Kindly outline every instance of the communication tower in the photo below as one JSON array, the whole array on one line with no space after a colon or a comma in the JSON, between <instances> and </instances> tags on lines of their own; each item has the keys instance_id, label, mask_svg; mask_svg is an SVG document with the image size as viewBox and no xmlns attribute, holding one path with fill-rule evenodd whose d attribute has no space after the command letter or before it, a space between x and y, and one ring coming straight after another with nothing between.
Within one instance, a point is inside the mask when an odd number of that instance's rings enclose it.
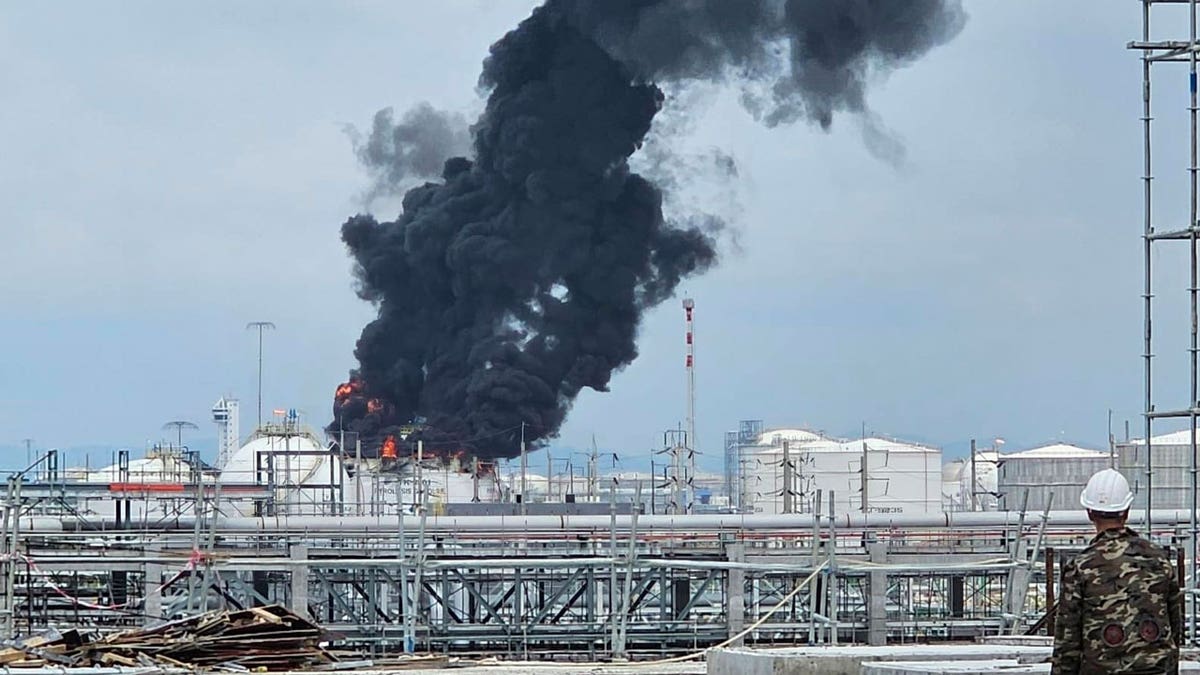
<instances>
[{"instance_id":1,"label":"communication tower","mask_svg":"<svg viewBox=\"0 0 1200 675\"><path fill-rule=\"evenodd\" d=\"M221 397L212 408L212 420L217 425L218 435L218 455L217 464L219 468L223 468L229 459L240 446L239 431L239 403L237 399L228 399Z\"/></svg>"},{"instance_id":2,"label":"communication tower","mask_svg":"<svg viewBox=\"0 0 1200 675\"><path fill-rule=\"evenodd\" d=\"M694 500L695 458L696 454L695 415L695 387L694 320L693 314L695 303L691 298L686 298L681 302L685 311L686 331L687 412L687 431L685 439L685 451L687 455L687 473L681 484L684 508L684 512L691 512Z\"/></svg>"}]
</instances>

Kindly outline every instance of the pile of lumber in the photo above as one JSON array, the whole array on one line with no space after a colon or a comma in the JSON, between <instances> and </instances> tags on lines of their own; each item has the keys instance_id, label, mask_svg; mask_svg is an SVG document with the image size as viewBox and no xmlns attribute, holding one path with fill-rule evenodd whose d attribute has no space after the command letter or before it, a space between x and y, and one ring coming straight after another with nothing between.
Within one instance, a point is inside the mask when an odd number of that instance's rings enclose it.
<instances>
[{"instance_id":1,"label":"pile of lumber","mask_svg":"<svg viewBox=\"0 0 1200 675\"><path fill-rule=\"evenodd\" d=\"M314 669L331 665L338 659L318 644L326 635L319 626L281 606L269 606L233 611L217 611L164 623L153 627L113 633L92 639L74 630L7 643L0 651L0 664L12 667L48 665L80 666L113 666L266 671Z\"/></svg>"}]
</instances>

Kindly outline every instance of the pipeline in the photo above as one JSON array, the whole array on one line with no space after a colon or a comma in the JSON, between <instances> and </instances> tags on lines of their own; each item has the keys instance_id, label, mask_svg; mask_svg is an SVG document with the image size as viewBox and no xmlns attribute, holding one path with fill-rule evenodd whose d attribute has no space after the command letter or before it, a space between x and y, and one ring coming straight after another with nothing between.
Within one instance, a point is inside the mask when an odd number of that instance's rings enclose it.
<instances>
[{"instance_id":1,"label":"pipeline","mask_svg":"<svg viewBox=\"0 0 1200 675\"><path fill-rule=\"evenodd\" d=\"M59 533L63 532L66 525L63 518L48 516L21 516L18 531L24 535L30 532L47 533Z\"/></svg>"},{"instance_id":2,"label":"pipeline","mask_svg":"<svg viewBox=\"0 0 1200 675\"><path fill-rule=\"evenodd\" d=\"M614 527L612 516L570 515L498 515L494 516L427 516L426 530L432 533L507 532L544 533L561 532L585 533L608 532ZM1017 527L1020 523L1020 513L1013 511L990 512L948 512L929 514L846 513L818 518L822 526L834 525L838 530L891 530ZM693 514L689 515L641 515L636 526L640 532L693 533L711 531L810 531L814 525L813 514ZM315 516L229 517L216 519L216 530L226 533L255 532L314 534L390 533L398 530L397 516ZM60 519L31 519L25 532L122 530L112 520L69 517ZM1053 526L1077 527L1090 525L1085 511L1050 511L1048 523ZM1160 510L1153 513L1153 522L1159 527L1189 523L1191 513L1186 510ZM148 528L142 524L134 529L158 531L191 531L195 524L194 518L176 518L161 521ZM629 531L632 521L632 516L616 516L615 526L618 531ZM1130 519L1135 528L1145 516L1139 512Z\"/></svg>"}]
</instances>

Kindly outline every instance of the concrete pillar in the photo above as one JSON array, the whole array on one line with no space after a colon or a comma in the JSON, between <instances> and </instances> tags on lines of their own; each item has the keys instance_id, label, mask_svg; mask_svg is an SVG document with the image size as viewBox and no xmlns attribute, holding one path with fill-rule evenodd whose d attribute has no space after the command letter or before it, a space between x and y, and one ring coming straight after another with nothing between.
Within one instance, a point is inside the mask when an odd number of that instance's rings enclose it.
<instances>
[{"instance_id":1,"label":"concrete pillar","mask_svg":"<svg viewBox=\"0 0 1200 675\"><path fill-rule=\"evenodd\" d=\"M156 563L147 563L144 565L143 592L144 603L143 610L143 625L148 626L161 620L163 608L162 601L163 565ZM147 554L156 555L157 551L152 552L148 550Z\"/></svg>"},{"instance_id":2,"label":"concrete pillar","mask_svg":"<svg viewBox=\"0 0 1200 675\"><path fill-rule=\"evenodd\" d=\"M744 605L745 593L745 578L743 569L730 569L726 580L727 620L729 634L730 638L745 629L745 609ZM731 562L745 562L745 545L738 543L726 544L726 551L727 559ZM739 638L730 646L739 647L743 645L744 638Z\"/></svg>"},{"instance_id":3,"label":"concrete pillar","mask_svg":"<svg viewBox=\"0 0 1200 675\"><path fill-rule=\"evenodd\" d=\"M868 644L874 646L887 645L887 592L888 582L886 570L874 570L869 573L868 584L869 597L867 610L868 618ZM872 563L883 564L887 562L887 545L881 541L868 544L869 559Z\"/></svg>"},{"instance_id":4,"label":"concrete pillar","mask_svg":"<svg viewBox=\"0 0 1200 675\"><path fill-rule=\"evenodd\" d=\"M294 562L291 566L290 601L289 609L298 615L304 617L308 617L309 568L307 564ZM295 561L302 561L308 558L308 547L303 544L292 544L290 548L290 558Z\"/></svg>"},{"instance_id":5,"label":"concrete pillar","mask_svg":"<svg viewBox=\"0 0 1200 675\"><path fill-rule=\"evenodd\" d=\"M163 581L163 564L147 562L143 567L143 626L149 626L161 620L163 611L163 602L161 585ZM158 558L160 554L160 547L156 544L149 544L142 550L148 559Z\"/></svg>"}]
</instances>

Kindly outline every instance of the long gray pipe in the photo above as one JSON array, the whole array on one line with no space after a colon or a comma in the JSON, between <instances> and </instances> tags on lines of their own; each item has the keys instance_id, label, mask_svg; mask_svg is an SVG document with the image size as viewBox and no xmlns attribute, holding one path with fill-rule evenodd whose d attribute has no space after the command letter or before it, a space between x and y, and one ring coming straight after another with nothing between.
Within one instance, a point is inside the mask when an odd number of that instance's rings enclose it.
<instances>
[{"instance_id":1,"label":"long gray pipe","mask_svg":"<svg viewBox=\"0 0 1200 675\"><path fill-rule=\"evenodd\" d=\"M431 516L427 518L426 531L433 532L476 533L505 532L608 532L614 524L611 516L549 515ZM693 515L643 515L638 518L638 530L644 532L767 531L812 530L814 517L810 514L765 515L759 514L697 514ZM953 512L929 514L844 513L834 517L836 528L843 530L879 529L972 528L999 528L1019 525L1020 514L1012 511L993 512ZM397 518L393 516L286 516L267 518L244 517L222 518L217 521L218 532L385 533L397 531ZM29 532L46 531L115 529L113 524L95 520L67 518L59 519L38 518L29 522ZM1050 511L1048 524L1052 527L1076 527L1089 525L1085 511ZM1190 512L1185 510L1158 510L1153 513L1153 522L1160 528L1190 522ZM195 520L188 518L162 522L148 529L161 530L192 530ZM617 530L629 530L631 516L616 516ZM1137 527L1143 513L1135 513L1132 524ZM822 524L828 524L829 516L821 517Z\"/></svg>"},{"instance_id":2,"label":"long gray pipe","mask_svg":"<svg viewBox=\"0 0 1200 675\"><path fill-rule=\"evenodd\" d=\"M18 530L22 535L32 531L41 532L63 532L65 526L64 519L58 517L46 516L21 516Z\"/></svg>"}]
</instances>

